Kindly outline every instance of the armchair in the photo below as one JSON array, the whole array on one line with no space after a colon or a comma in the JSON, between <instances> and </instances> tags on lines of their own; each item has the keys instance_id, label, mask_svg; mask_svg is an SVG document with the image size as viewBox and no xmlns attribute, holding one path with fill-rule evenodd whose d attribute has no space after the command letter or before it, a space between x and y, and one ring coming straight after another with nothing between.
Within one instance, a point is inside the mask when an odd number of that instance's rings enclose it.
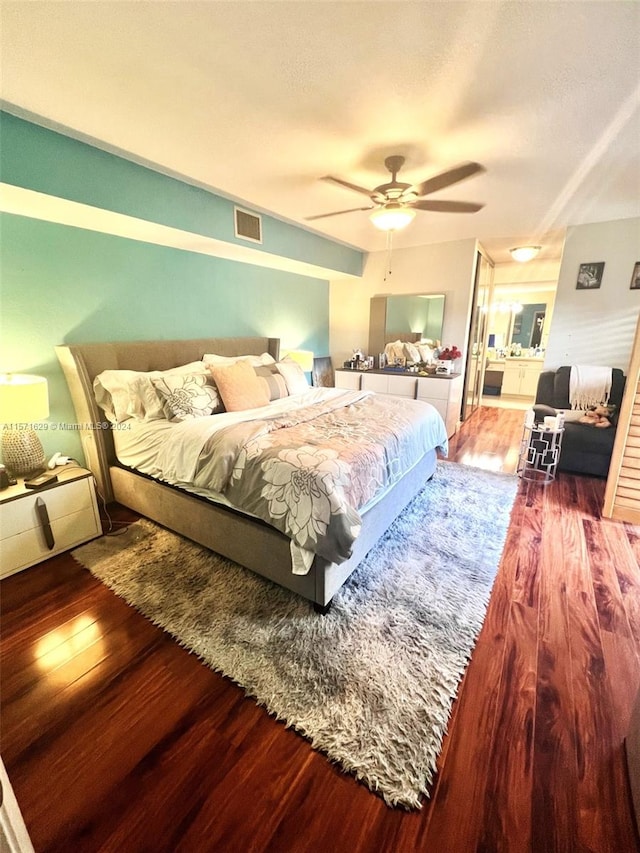
<instances>
[{"instance_id":1,"label":"armchair","mask_svg":"<svg viewBox=\"0 0 640 853\"><path fill-rule=\"evenodd\" d=\"M625 378L623 371L616 368L612 372L612 384L609 402L617 407L610 427L605 429L597 428L591 425L572 421L566 421L558 470L562 471L586 474L599 477L607 477L615 436L618 416L624 392ZM550 406L555 409L569 410L569 380L571 369L568 365L552 370L543 371L539 377L535 403Z\"/></svg>"}]
</instances>

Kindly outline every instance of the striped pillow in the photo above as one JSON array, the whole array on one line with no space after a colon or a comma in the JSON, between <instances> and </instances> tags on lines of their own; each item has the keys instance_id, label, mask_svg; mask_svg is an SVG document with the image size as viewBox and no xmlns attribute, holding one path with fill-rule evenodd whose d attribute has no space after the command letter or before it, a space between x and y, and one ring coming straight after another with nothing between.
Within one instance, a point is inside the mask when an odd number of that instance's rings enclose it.
<instances>
[{"instance_id":1,"label":"striped pillow","mask_svg":"<svg viewBox=\"0 0 640 853\"><path fill-rule=\"evenodd\" d=\"M274 365L254 366L254 370L257 376L262 382L266 383L270 401L277 400L289 396L289 394L284 377L280 374L275 364Z\"/></svg>"}]
</instances>

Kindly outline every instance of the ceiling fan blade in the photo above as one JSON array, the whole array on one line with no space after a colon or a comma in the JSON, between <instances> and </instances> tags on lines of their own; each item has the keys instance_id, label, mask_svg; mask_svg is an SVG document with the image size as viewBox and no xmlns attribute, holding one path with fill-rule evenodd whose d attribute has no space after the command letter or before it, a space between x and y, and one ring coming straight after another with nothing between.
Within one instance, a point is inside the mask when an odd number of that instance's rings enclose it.
<instances>
[{"instance_id":1,"label":"ceiling fan blade","mask_svg":"<svg viewBox=\"0 0 640 853\"><path fill-rule=\"evenodd\" d=\"M365 207L361 207L345 210L338 211L306 217L305 218L306 221L310 221L323 218L352 212L370 210L374 209L375 205L370 205Z\"/></svg>"},{"instance_id":2,"label":"ceiling fan blade","mask_svg":"<svg viewBox=\"0 0 640 853\"><path fill-rule=\"evenodd\" d=\"M471 213L476 212L483 208L485 204L456 201L420 200L410 203L406 206L423 210L438 212L465 213Z\"/></svg>"},{"instance_id":3,"label":"ceiling fan blade","mask_svg":"<svg viewBox=\"0 0 640 853\"><path fill-rule=\"evenodd\" d=\"M328 176L323 176L321 180L335 183L342 186L360 193L370 196L372 193L372 191L336 177Z\"/></svg>"},{"instance_id":4,"label":"ceiling fan blade","mask_svg":"<svg viewBox=\"0 0 640 853\"><path fill-rule=\"evenodd\" d=\"M437 191L475 175L487 171L480 163L470 162L453 168L426 180L420 184L415 185L419 196L423 196Z\"/></svg>"}]
</instances>

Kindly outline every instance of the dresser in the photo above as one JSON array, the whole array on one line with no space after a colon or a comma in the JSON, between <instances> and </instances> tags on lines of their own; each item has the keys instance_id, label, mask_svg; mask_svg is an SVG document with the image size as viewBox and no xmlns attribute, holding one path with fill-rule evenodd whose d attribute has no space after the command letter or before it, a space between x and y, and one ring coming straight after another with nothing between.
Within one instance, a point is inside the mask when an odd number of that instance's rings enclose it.
<instances>
[{"instance_id":1,"label":"dresser","mask_svg":"<svg viewBox=\"0 0 640 853\"><path fill-rule=\"evenodd\" d=\"M338 368L335 372L335 386L347 390L365 390L387 395L422 400L431 404L438 410L445 423L448 437L454 436L460 419L463 389L463 378L461 374L422 376L406 373L401 374L390 371L376 370L358 371Z\"/></svg>"},{"instance_id":2,"label":"dresser","mask_svg":"<svg viewBox=\"0 0 640 853\"><path fill-rule=\"evenodd\" d=\"M14 485L0 492L0 577L5 577L101 535L102 531L93 476L87 469L73 465L56 468L57 482L40 489L27 489L22 478Z\"/></svg>"}]
</instances>

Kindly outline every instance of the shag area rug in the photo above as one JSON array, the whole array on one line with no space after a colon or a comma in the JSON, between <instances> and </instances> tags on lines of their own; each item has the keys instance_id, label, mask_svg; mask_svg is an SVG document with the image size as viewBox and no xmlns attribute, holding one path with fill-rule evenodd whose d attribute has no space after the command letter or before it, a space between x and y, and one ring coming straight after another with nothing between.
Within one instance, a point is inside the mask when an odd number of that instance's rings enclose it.
<instances>
[{"instance_id":1,"label":"shag area rug","mask_svg":"<svg viewBox=\"0 0 640 853\"><path fill-rule=\"evenodd\" d=\"M146 520L135 522L122 536L104 537L75 550L73 555L99 579L216 670L231 678L271 713L309 739L312 745L383 797L389 805L419 809L422 795L427 796L453 701L480 630L504 544L518 482L516 477L441 461L434 476L344 585L326 616L317 615L308 602L245 569Z\"/></svg>"}]
</instances>

